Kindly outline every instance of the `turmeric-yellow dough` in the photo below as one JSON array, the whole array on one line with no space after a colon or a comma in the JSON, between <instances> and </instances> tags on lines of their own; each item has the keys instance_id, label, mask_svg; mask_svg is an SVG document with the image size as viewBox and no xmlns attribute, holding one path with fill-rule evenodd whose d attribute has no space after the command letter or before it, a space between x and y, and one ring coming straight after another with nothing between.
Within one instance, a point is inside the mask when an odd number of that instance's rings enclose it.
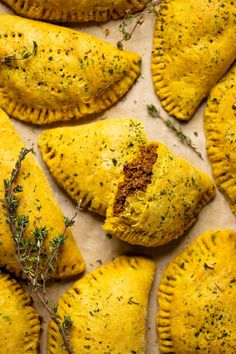
<instances>
[{"instance_id":1,"label":"turmeric-yellow dough","mask_svg":"<svg viewBox=\"0 0 236 354\"><path fill-rule=\"evenodd\" d=\"M23 186L23 192L18 193L19 202L18 213L28 215L29 217L29 226L26 232L26 236L31 236L36 226L39 227L46 226L48 233L46 241L46 249L49 249L49 244L52 239L62 233L65 227L63 215L52 193L52 191L41 169L32 154L27 156L23 162L17 182L18 184ZM19 153L24 144L18 135L6 114L0 109L0 200L3 200L5 192L4 187L4 179L10 179L12 171L18 158ZM52 276L56 278L66 278L77 274L83 271L85 267L84 262L73 238L71 231L67 229L66 233L67 239L62 247L58 261L57 272ZM11 233L10 228L6 220L6 211L2 202L0 204L0 265L19 275L20 273L20 267L17 261L15 245Z\"/></svg>"},{"instance_id":2,"label":"turmeric-yellow dough","mask_svg":"<svg viewBox=\"0 0 236 354\"><path fill-rule=\"evenodd\" d=\"M159 286L158 297L159 308L158 321L159 344L161 353L170 354L235 354L236 346L236 237L235 231L225 230L205 232L184 251L172 261L168 265L163 275Z\"/></svg>"},{"instance_id":3,"label":"turmeric-yellow dough","mask_svg":"<svg viewBox=\"0 0 236 354\"><path fill-rule=\"evenodd\" d=\"M195 222L200 211L215 195L215 187L210 177L205 173L199 170L188 162L172 154L167 147L159 143L149 143L142 146L134 159L124 167L117 185L113 188L106 215L104 230L129 243L150 247L163 245L180 236Z\"/></svg>"},{"instance_id":4,"label":"turmeric-yellow dough","mask_svg":"<svg viewBox=\"0 0 236 354\"><path fill-rule=\"evenodd\" d=\"M155 264L152 260L141 257L122 256L115 259L113 262L99 268L76 282L60 299L58 305L58 315L62 318L66 315L71 317L73 323L70 335L70 341L74 354L102 354L106 353L119 354L146 354L146 326L148 298L154 276ZM63 346L62 339L54 322L51 321L49 327L48 354L61 354L66 352Z\"/></svg>"},{"instance_id":5,"label":"turmeric-yellow dough","mask_svg":"<svg viewBox=\"0 0 236 354\"><path fill-rule=\"evenodd\" d=\"M109 200L111 187L117 182L125 164L131 161L134 157L139 147L147 141L142 123L136 119L127 119L107 120L74 127L66 127L47 130L40 136L39 143L43 158L55 179L66 191L73 199L77 204L81 199L83 207L100 214L105 215Z\"/></svg>"},{"instance_id":6,"label":"turmeric-yellow dough","mask_svg":"<svg viewBox=\"0 0 236 354\"><path fill-rule=\"evenodd\" d=\"M13 117L18 119L36 124L45 124L57 121L72 120L103 111L118 101L130 88L140 73L140 57L136 54L119 50L114 46L89 35L74 30L36 21L21 18L17 16L5 15L0 15L0 107Z\"/></svg>"},{"instance_id":7,"label":"turmeric-yellow dough","mask_svg":"<svg viewBox=\"0 0 236 354\"><path fill-rule=\"evenodd\" d=\"M14 279L11 279L7 274L0 273L0 331L1 335L0 346L0 354L24 354L29 353L34 354L38 354L40 332L41 328L40 323L39 316L34 309L32 305L32 301L30 297Z\"/></svg>"},{"instance_id":8,"label":"turmeric-yellow dough","mask_svg":"<svg viewBox=\"0 0 236 354\"><path fill-rule=\"evenodd\" d=\"M127 10L131 13L142 10L148 0L70 0L2 0L20 15L32 18L51 21L66 22L80 22L95 21L102 22L111 19L116 19L125 16Z\"/></svg>"},{"instance_id":9,"label":"turmeric-yellow dough","mask_svg":"<svg viewBox=\"0 0 236 354\"><path fill-rule=\"evenodd\" d=\"M235 20L236 16L236 2L228 0L163 0L161 4L161 8L158 14L154 34L154 38L152 64L153 80L157 94L159 97L163 106L168 113L182 120L189 120L192 116L201 102L210 92L217 82L225 73L236 58L236 24Z\"/></svg>"},{"instance_id":10,"label":"turmeric-yellow dough","mask_svg":"<svg viewBox=\"0 0 236 354\"><path fill-rule=\"evenodd\" d=\"M218 187L224 194L235 216L236 216L236 63L212 91L207 103L207 107L205 113L205 118L204 122L207 141L207 146L208 156L212 166L212 170Z\"/></svg>"}]
</instances>

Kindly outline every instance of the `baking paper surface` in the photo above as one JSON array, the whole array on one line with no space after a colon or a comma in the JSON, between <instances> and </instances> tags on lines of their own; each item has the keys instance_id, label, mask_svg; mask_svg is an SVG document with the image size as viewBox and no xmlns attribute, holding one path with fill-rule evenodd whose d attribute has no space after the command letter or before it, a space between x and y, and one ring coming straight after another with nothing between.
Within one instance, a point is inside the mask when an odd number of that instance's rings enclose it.
<instances>
[{"instance_id":1,"label":"baking paper surface","mask_svg":"<svg viewBox=\"0 0 236 354\"><path fill-rule=\"evenodd\" d=\"M172 258L179 253L200 234L211 229L231 229L236 230L235 218L221 193L218 190L215 199L202 210L195 225L180 239L162 247L150 249L132 246L115 238L109 239L102 230L103 218L89 212L81 212L72 230L86 263L87 268L86 273L95 269L102 263L108 263L115 257L122 254L137 254L150 256L156 260L157 272L150 299L147 329L147 354L155 354L159 353L156 331L157 297L157 289L163 269ZM169 131L159 119L152 118L147 114L146 105L153 104L160 109L161 114L164 118L168 117L167 113L162 109L153 87L151 75L151 57L153 28L155 19L151 13L145 20L143 25L137 29L132 39L124 44L124 49L134 51L142 56L142 75L127 95L115 106L92 119L83 119L69 125L84 124L96 120L135 117L144 122L145 128L148 138L163 143L169 147L173 153L184 158L207 173L212 174L206 151L206 142L203 129L203 116L206 102L204 102L190 122L186 123L176 122L191 139L203 156L204 160L200 159L191 149L181 144L173 133ZM54 182L41 158L37 144L37 138L44 128L40 128L14 120L12 120L16 128L28 147L33 147L37 158L47 177L53 189L57 199L65 215L71 217L74 213L75 205L59 187ZM120 21L111 21L105 24L79 25L67 25L76 29L86 32L109 42L115 44L122 38L118 30ZM72 285L73 281L63 283L59 282L49 285L51 299L54 304L62 293ZM31 293L35 301L35 306L44 318L41 348L41 353L46 354L47 330L47 315L38 303L33 293ZM13 13L7 6L0 5L0 13ZM61 123L55 126L62 126Z\"/></svg>"}]
</instances>

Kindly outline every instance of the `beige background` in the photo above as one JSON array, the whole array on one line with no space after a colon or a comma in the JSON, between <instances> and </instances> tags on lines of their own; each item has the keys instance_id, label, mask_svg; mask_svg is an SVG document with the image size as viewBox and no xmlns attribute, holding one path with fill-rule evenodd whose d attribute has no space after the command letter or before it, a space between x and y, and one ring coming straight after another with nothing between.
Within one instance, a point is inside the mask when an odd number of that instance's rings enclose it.
<instances>
[{"instance_id":1,"label":"beige background","mask_svg":"<svg viewBox=\"0 0 236 354\"><path fill-rule=\"evenodd\" d=\"M193 240L204 231L211 229L229 228L236 229L235 219L222 195L217 191L216 199L203 209L195 225L180 239L164 247L149 249L131 246L114 238L110 239L106 238L102 228L103 218L82 211L72 230L87 264L87 272L97 268L101 259L104 264L110 261L115 257L128 252L136 254L151 255L157 262L157 273L150 300L147 333L147 354L159 354L155 323L157 309L156 300L156 291L163 270L167 263ZM136 31L134 37L124 45L124 49L136 51L143 57L142 76L123 100L109 110L100 115L95 119L108 119L126 117L136 117L144 122L147 134L150 139L157 140L165 144L175 153L183 157L206 172L211 173L210 167L206 154L203 126L203 117L205 101L192 120L185 124L181 124L183 130L192 140L204 156L204 162L188 148L182 145L177 139L163 124L160 120L149 117L146 111L146 105L152 103L160 107L159 101L154 92L152 83L150 67L150 57L152 46L152 36L154 20L153 15L148 15L142 27ZM65 215L72 216L74 211L74 204L55 183L49 174L41 158L37 148L37 136L43 130L14 120L15 125L28 147L33 146L37 153L37 157L48 178ZM83 25L79 26L73 25L73 27L91 34L115 44L121 37L118 31L119 21L113 21L100 25ZM50 290L52 301L56 302L58 298L73 282L52 284ZM46 321L44 327L41 353L46 353ZM0 13L12 13L6 6L0 4ZM89 121L84 119L76 124L83 124ZM43 314L42 308L36 303L39 312ZM165 112L161 110L162 116L167 117ZM106 37L107 28L110 34ZM193 133L198 132L198 137Z\"/></svg>"}]
</instances>

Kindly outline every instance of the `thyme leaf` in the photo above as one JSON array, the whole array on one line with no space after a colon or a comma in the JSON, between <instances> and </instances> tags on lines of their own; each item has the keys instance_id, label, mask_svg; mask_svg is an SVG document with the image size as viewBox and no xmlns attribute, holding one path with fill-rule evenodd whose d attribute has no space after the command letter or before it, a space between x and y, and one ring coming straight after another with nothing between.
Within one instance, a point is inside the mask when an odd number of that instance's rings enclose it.
<instances>
[{"instance_id":1,"label":"thyme leaf","mask_svg":"<svg viewBox=\"0 0 236 354\"><path fill-rule=\"evenodd\" d=\"M29 50L25 47L21 53L6 57L2 59L0 59L0 63L8 65L15 61L27 60L27 59L36 55L37 53L38 46L36 42L34 40L33 42L33 46L32 50Z\"/></svg>"},{"instance_id":2,"label":"thyme leaf","mask_svg":"<svg viewBox=\"0 0 236 354\"><path fill-rule=\"evenodd\" d=\"M136 14L131 14L132 8L128 9L126 12L126 14L122 20L122 21L119 26L119 31L122 35L122 39L121 40L117 42L117 47L121 50L123 50L123 42L130 40L132 37L137 28L141 26L144 22L147 15L148 14L152 14L156 15L157 11L156 12L156 7L160 4L161 0L144 0L146 4L145 8L140 12Z\"/></svg>"},{"instance_id":3,"label":"thyme leaf","mask_svg":"<svg viewBox=\"0 0 236 354\"><path fill-rule=\"evenodd\" d=\"M187 146L193 150L198 156L199 157L203 160L203 158L202 154L198 151L197 147L193 144L190 138L184 133L180 127L176 127L172 119L165 119L161 116L159 110L152 104L150 104L146 106L147 110L148 113L151 117L160 119L166 126L170 130L175 134L178 139L182 144Z\"/></svg>"},{"instance_id":4,"label":"thyme leaf","mask_svg":"<svg viewBox=\"0 0 236 354\"><path fill-rule=\"evenodd\" d=\"M22 148L11 174L10 179L4 179L5 194L3 202L6 211L7 223L9 224L12 236L16 249L16 255L21 271L33 289L36 295L49 314L49 317L55 322L62 337L65 347L69 354L73 354L74 352L70 344L69 337L73 324L73 322L70 316L64 316L63 321L59 316L57 312L57 307L55 304L51 305L47 293L47 283L56 269L59 253L67 238L66 233L67 229L74 224L75 219L80 209L80 202L77 210L72 219L65 218L65 224L63 232L52 239L49 243L49 252L45 252L44 243L48 235L47 226L35 227L31 237L25 237L25 232L29 225L29 216L17 213L20 200L16 194L23 192L23 186L17 185L17 181L23 161L32 150Z\"/></svg>"}]
</instances>

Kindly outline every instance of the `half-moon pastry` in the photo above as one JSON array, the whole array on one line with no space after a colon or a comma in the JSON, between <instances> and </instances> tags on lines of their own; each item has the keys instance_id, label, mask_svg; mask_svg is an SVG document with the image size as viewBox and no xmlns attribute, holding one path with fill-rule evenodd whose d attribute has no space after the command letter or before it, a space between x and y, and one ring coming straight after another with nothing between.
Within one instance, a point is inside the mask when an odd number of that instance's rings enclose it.
<instances>
[{"instance_id":1,"label":"half-moon pastry","mask_svg":"<svg viewBox=\"0 0 236 354\"><path fill-rule=\"evenodd\" d=\"M181 158L174 155L163 144L150 142L148 144L141 146L133 161L125 165L119 181L112 191L106 215L106 220L104 226L104 230L127 242L144 246L151 247L163 245L180 236L195 222L200 211L215 195L215 187L210 177L205 173L199 170L189 163Z\"/></svg>"},{"instance_id":2,"label":"half-moon pastry","mask_svg":"<svg viewBox=\"0 0 236 354\"><path fill-rule=\"evenodd\" d=\"M39 143L43 158L55 179L77 203L82 199L82 206L105 216L106 211L110 197L110 191L113 184L116 184L125 164L131 161L134 157L140 145L144 144L147 140L144 131L143 125L140 121L134 119L121 119L95 122L90 124L74 127L67 127L47 130L40 136Z\"/></svg>"},{"instance_id":3,"label":"half-moon pastry","mask_svg":"<svg viewBox=\"0 0 236 354\"><path fill-rule=\"evenodd\" d=\"M62 318L66 315L71 317L73 324L70 336L70 343L75 354L86 353L111 353L118 354L133 353L142 354L146 353L146 323L148 299L154 275L155 265L153 261L142 257L132 257L122 256L115 259L113 262L99 268L76 282L60 299L58 305L58 314ZM49 328L48 353L53 354L67 353L62 344L62 340L55 323L51 321Z\"/></svg>"},{"instance_id":4,"label":"half-moon pastry","mask_svg":"<svg viewBox=\"0 0 236 354\"><path fill-rule=\"evenodd\" d=\"M214 177L215 177L216 183L225 196L235 216L236 216L236 63L212 91L209 99L207 105L204 122L207 141L208 156L211 163Z\"/></svg>"},{"instance_id":5,"label":"half-moon pastry","mask_svg":"<svg viewBox=\"0 0 236 354\"><path fill-rule=\"evenodd\" d=\"M7 275L0 273L0 333L1 331L0 350L0 354L14 354L12 353L23 354L28 353L37 354L38 352L40 332L40 322L39 317L32 305L32 301L30 297L15 280L12 279Z\"/></svg>"},{"instance_id":6,"label":"half-moon pastry","mask_svg":"<svg viewBox=\"0 0 236 354\"><path fill-rule=\"evenodd\" d=\"M141 10L144 7L147 0L115 0L117 1L106 0L64 0L2 0L14 9L18 14L26 17L44 20L62 22L82 22L93 21L102 22L111 19L116 19L125 16L127 10L131 13Z\"/></svg>"},{"instance_id":7,"label":"half-moon pastry","mask_svg":"<svg viewBox=\"0 0 236 354\"><path fill-rule=\"evenodd\" d=\"M156 91L160 99L163 106L168 113L182 120L186 120L190 119L203 99L209 95L210 91L224 74L236 58L236 25L235 21L236 11L235 1L213 0L162 0L161 9L158 15L154 33L154 39L152 65L153 79Z\"/></svg>"},{"instance_id":8,"label":"half-moon pastry","mask_svg":"<svg viewBox=\"0 0 236 354\"><path fill-rule=\"evenodd\" d=\"M168 265L163 275L159 286L158 297L159 308L158 321L158 327L160 347L161 353L170 354L204 354L215 353L235 354L236 343L236 231L224 230L217 231L209 231L203 234L184 251L172 261Z\"/></svg>"},{"instance_id":9,"label":"half-moon pastry","mask_svg":"<svg viewBox=\"0 0 236 354\"><path fill-rule=\"evenodd\" d=\"M53 195L50 187L41 169L32 155L28 155L23 162L18 179L18 184L23 186L23 192L17 194L20 201L17 213L29 216L29 226L26 231L26 235L30 236L36 227L46 226L48 233L47 239L45 240L47 249L49 249L50 240L62 233L65 227L62 213ZM11 173L18 158L19 153L24 144L5 113L0 109L0 200L4 200L4 179L11 177ZM78 274L83 271L85 267L84 262L73 238L71 231L67 230L66 234L67 238L63 246L58 260L57 271L53 276L55 278L66 278ZM0 266L3 266L10 271L20 275L20 268L16 258L16 250L9 226L6 220L6 213L3 203L0 203Z\"/></svg>"},{"instance_id":10,"label":"half-moon pastry","mask_svg":"<svg viewBox=\"0 0 236 354\"><path fill-rule=\"evenodd\" d=\"M105 110L119 100L130 88L140 73L140 57L136 54L119 50L114 46L89 35L70 29L9 15L0 15L0 107L13 117L25 121L37 124L45 124L57 121L72 120Z\"/></svg>"}]
</instances>

